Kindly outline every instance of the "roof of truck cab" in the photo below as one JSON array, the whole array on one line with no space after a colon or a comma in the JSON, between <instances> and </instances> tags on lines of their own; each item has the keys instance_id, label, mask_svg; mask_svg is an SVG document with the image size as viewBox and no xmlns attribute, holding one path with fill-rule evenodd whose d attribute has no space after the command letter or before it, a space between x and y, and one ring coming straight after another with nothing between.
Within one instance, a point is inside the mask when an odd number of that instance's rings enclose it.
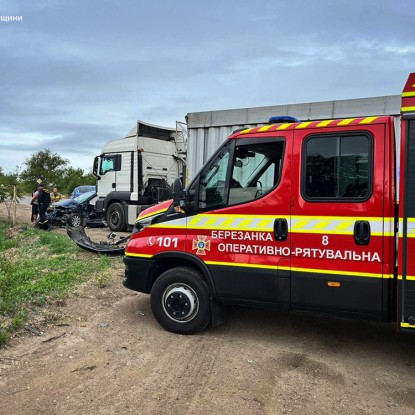
<instances>
[{"instance_id":1,"label":"roof of truck cab","mask_svg":"<svg viewBox=\"0 0 415 415\"><path fill-rule=\"evenodd\" d=\"M128 133L125 138L139 136L143 136L153 138L158 138L167 141L172 140L172 134L176 132L175 128L166 127L152 124L144 122L138 119L135 125Z\"/></svg>"},{"instance_id":2,"label":"roof of truck cab","mask_svg":"<svg viewBox=\"0 0 415 415\"><path fill-rule=\"evenodd\" d=\"M326 128L339 127L362 126L366 125L383 124L394 117L388 116L372 116L370 117L352 118L327 120L309 121L294 123L271 124L258 127L244 129L235 132L228 138L236 138L248 134L266 133L291 130L304 129L315 129L317 130Z\"/></svg>"}]
</instances>

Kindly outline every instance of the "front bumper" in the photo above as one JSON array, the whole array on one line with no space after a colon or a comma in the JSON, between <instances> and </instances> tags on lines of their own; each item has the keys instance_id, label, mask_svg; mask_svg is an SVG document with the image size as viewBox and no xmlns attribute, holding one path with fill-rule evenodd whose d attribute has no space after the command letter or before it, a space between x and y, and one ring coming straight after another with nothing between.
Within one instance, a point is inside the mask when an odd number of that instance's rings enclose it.
<instances>
[{"instance_id":1,"label":"front bumper","mask_svg":"<svg viewBox=\"0 0 415 415\"><path fill-rule=\"evenodd\" d=\"M123 260L125 265L125 276L123 281L123 285L127 288L132 290L141 292L149 294L151 290L152 271L155 261L151 259L124 256Z\"/></svg>"}]
</instances>

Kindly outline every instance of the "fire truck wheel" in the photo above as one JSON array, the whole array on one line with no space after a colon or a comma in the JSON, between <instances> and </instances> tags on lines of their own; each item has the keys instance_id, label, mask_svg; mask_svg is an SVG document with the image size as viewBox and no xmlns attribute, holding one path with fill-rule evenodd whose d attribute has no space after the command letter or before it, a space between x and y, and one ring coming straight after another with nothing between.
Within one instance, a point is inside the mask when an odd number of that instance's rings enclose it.
<instances>
[{"instance_id":1,"label":"fire truck wheel","mask_svg":"<svg viewBox=\"0 0 415 415\"><path fill-rule=\"evenodd\" d=\"M119 203L114 203L109 206L109 207L107 211L107 222L108 226L111 231L121 231L125 229L124 211L122 205Z\"/></svg>"},{"instance_id":2,"label":"fire truck wheel","mask_svg":"<svg viewBox=\"0 0 415 415\"><path fill-rule=\"evenodd\" d=\"M164 272L154 283L151 293L151 305L153 313L161 326L169 331L180 334L192 334L200 331L207 327L211 320L210 299L209 288L199 272L193 269L184 267L177 267Z\"/></svg>"}]
</instances>

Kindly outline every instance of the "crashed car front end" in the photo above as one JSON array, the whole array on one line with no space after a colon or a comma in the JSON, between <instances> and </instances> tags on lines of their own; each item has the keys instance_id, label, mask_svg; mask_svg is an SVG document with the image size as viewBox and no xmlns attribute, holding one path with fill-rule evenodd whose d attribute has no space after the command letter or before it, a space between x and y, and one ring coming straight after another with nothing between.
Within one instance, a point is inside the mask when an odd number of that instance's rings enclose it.
<instances>
[{"instance_id":1,"label":"crashed car front end","mask_svg":"<svg viewBox=\"0 0 415 415\"><path fill-rule=\"evenodd\" d=\"M93 214L93 208L89 205L89 201L97 194L92 191L81 195L74 199L66 199L52 204L48 209L49 221L55 226L64 226L68 225L72 227L85 226L91 222L97 222L96 226L103 225L102 221Z\"/></svg>"},{"instance_id":2,"label":"crashed car front end","mask_svg":"<svg viewBox=\"0 0 415 415\"><path fill-rule=\"evenodd\" d=\"M84 221L83 222L83 217L82 212L79 212L79 209L64 209L60 207L51 207L49 219L53 226L65 226L68 224L71 226L82 226Z\"/></svg>"}]
</instances>

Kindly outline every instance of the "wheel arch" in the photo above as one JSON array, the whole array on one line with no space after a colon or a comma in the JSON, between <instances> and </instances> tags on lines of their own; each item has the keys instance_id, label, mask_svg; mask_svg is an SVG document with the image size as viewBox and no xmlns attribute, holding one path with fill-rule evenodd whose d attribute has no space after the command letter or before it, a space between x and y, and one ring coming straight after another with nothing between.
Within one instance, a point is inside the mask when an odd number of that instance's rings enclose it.
<instances>
[{"instance_id":1,"label":"wheel arch","mask_svg":"<svg viewBox=\"0 0 415 415\"><path fill-rule=\"evenodd\" d=\"M157 254L152 258L155 262L153 266L149 283L149 292L150 292L154 283L163 272L176 267L187 267L192 268L200 272L207 284L212 297L212 298L216 298L216 290L212 276L206 264L198 258L188 253L175 251L173 252L164 252Z\"/></svg>"},{"instance_id":2,"label":"wheel arch","mask_svg":"<svg viewBox=\"0 0 415 415\"><path fill-rule=\"evenodd\" d=\"M122 205L126 205L126 201L127 202L131 200L131 192L123 191L115 191L108 193L104 199L102 201L103 207L106 211L110 205L114 203L121 203Z\"/></svg>"}]
</instances>

